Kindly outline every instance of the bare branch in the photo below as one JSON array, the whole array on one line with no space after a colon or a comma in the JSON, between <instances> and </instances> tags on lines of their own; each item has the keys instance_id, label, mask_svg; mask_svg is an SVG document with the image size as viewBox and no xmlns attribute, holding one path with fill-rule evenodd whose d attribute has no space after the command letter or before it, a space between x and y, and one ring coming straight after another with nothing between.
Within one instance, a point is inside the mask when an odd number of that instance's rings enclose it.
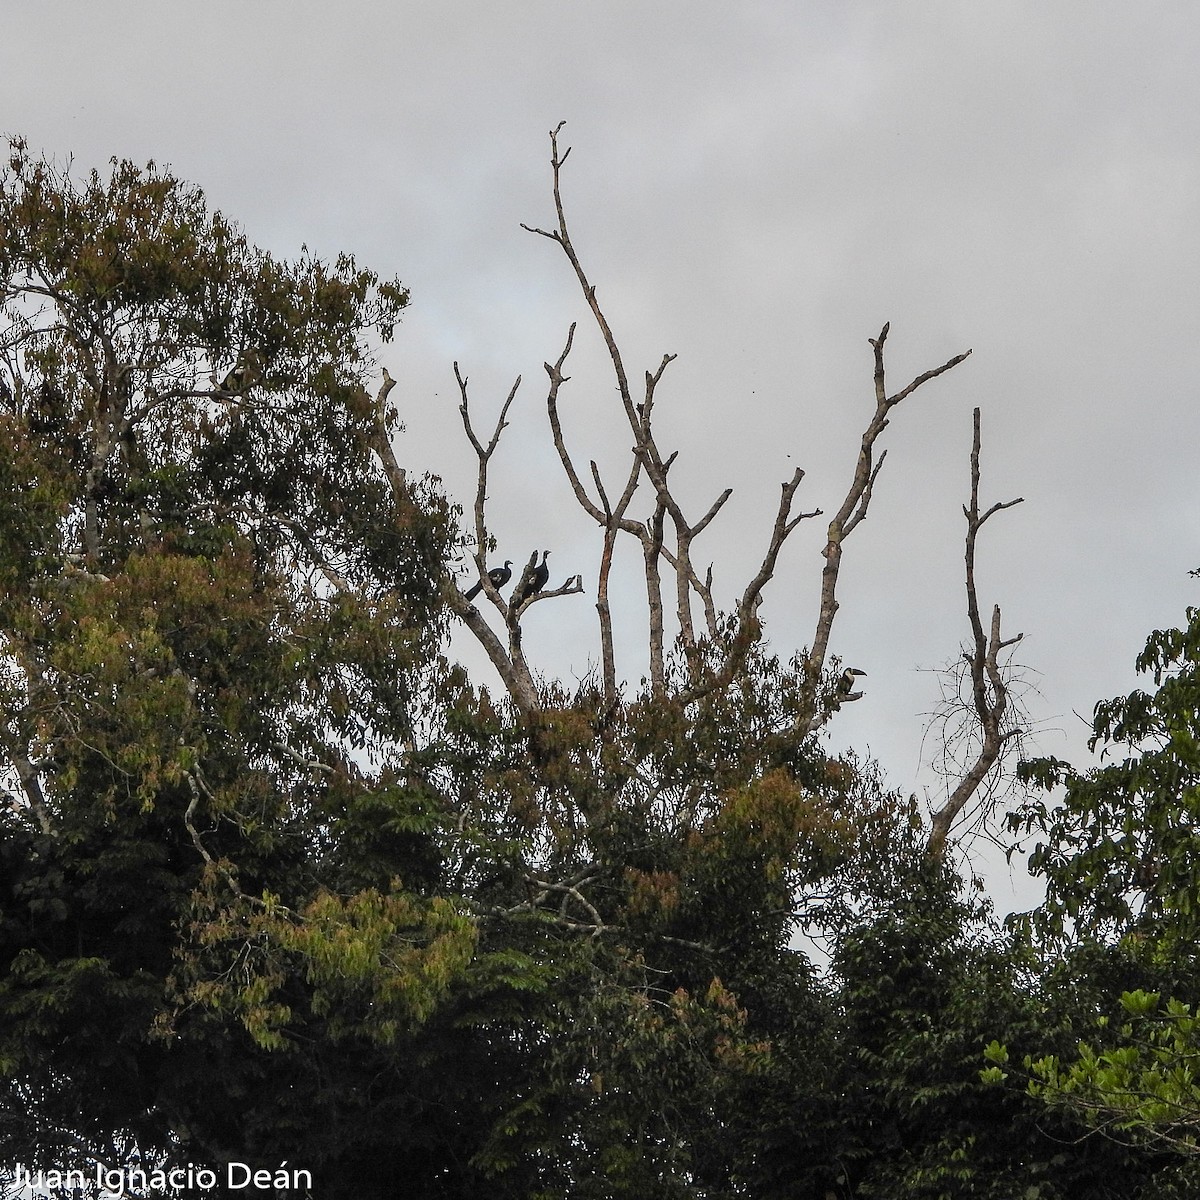
<instances>
[{"instance_id":1,"label":"bare branch","mask_svg":"<svg viewBox=\"0 0 1200 1200\"><path fill-rule=\"evenodd\" d=\"M528 226L523 227L557 242L566 254L606 346L617 383L617 390L635 441L634 454L639 458L658 496L656 507L670 513L677 532L675 558L679 619L685 643L693 642L689 600L692 573L689 560L689 542L694 535L668 488L666 475L674 455L664 463L649 429L655 389L674 355L665 354L655 373L645 372L645 400L635 407L625 366L615 336L570 238L561 191L561 168L569 152L560 154L557 142L562 123L551 132L553 192L558 228L554 233ZM662 536L655 533L655 524L663 519L657 515L646 526L623 520L616 527L641 539L647 574L647 587L651 616L651 678L657 677L655 644L661 645L661 621L655 633L656 614L661 607L661 580L658 558L663 552ZM580 503L597 521L603 521L599 510L587 496L562 446L561 431L555 430L556 445ZM557 391L554 374L550 371L554 395ZM552 411L552 429L557 422L557 413ZM602 623L606 609L601 610Z\"/></svg>"},{"instance_id":2,"label":"bare branch","mask_svg":"<svg viewBox=\"0 0 1200 1200\"><path fill-rule=\"evenodd\" d=\"M999 759L1006 744L1021 732L1019 728L1004 729L1004 723L1009 701L1007 682L998 657L1001 651L1021 640L1021 634L1005 640L1001 634L1001 612L998 605L993 607L989 629L985 632L979 610L975 574L977 535L985 520L997 512L1022 502L1021 498L993 505L981 516L979 504L981 430L979 408L973 412L973 441L970 461L971 479L970 505L963 510L968 524L965 553L965 564L968 616L972 633L972 646L963 654L969 665L972 704L982 735L982 745L974 762L933 817L926 853L931 860L940 860L944 855L948 836L955 821Z\"/></svg>"},{"instance_id":3,"label":"bare branch","mask_svg":"<svg viewBox=\"0 0 1200 1200\"><path fill-rule=\"evenodd\" d=\"M661 555L664 529L665 507L660 498L657 502L653 516L647 524L648 535L643 541L643 557L648 599L650 680L652 693L658 696L665 692L665 674L662 590L659 560Z\"/></svg>"},{"instance_id":4,"label":"bare branch","mask_svg":"<svg viewBox=\"0 0 1200 1200\"><path fill-rule=\"evenodd\" d=\"M782 483L780 502L768 546L758 571L746 587L737 608L737 629L715 674L685 693L685 699L691 701L729 684L743 664L757 635L759 608L762 602L762 591L773 576L779 554L787 538L802 520L821 515L819 510L790 516L795 494L804 478L804 471L797 467L791 480ZM711 568L706 583L696 588L706 600L710 629L715 630L715 610L711 610Z\"/></svg>"},{"instance_id":5,"label":"bare branch","mask_svg":"<svg viewBox=\"0 0 1200 1200\"><path fill-rule=\"evenodd\" d=\"M697 586L697 590L701 598L704 608L709 639L716 639L718 632L717 613L712 595L713 567L711 563L706 571L705 581Z\"/></svg>"},{"instance_id":6,"label":"bare branch","mask_svg":"<svg viewBox=\"0 0 1200 1200\"><path fill-rule=\"evenodd\" d=\"M562 596L582 593L582 577L578 575L571 575L561 587L553 589L544 589L534 593L523 600L512 613L515 620L524 614L533 603Z\"/></svg>"},{"instance_id":7,"label":"bare branch","mask_svg":"<svg viewBox=\"0 0 1200 1200\"><path fill-rule=\"evenodd\" d=\"M375 403L376 407L371 432L370 448L380 460L394 497L398 499L406 493L406 473L398 464L391 443L391 435L394 422L394 411L387 408L387 399L396 382L385 367L382 374L383 381L378 391Z\"/></svg>"},{"instance_id":8,"label":"bare branch","mask_svg":"<svg viewBox=\"0 0 1200 1200\"><path fill-rule=\"evenodd\" d=\"M599 912L583 894L575 884L561 884L543 880L531 876L529 882L542 889L544 894L553 891L562 892L564 910L567 899L575 899L593 921L596 935L607 928ZM565 916L565 911L560 911L560 915Z\"/></svg>"},{"instance_id":9,"label":"bare branch","mask_svg":"<svg viewBox=\"0 0 1200 1200\"><path fill-rule=\"evenodd\" d=\"M796 468L792 479L782 484L780 501L769 544L758 572L748 585L739 604L739 613L743 620L749 616L756 605L766 584L773 576L779 553L786 539L800 521L821 515L819 508L810 513L802 513L792 519L790 515L794 497L806 473L802 469Z\"/></svg>"},{"instance_id":10,"label":"bare branch","mask_svg":"<svg viewBox=\"0 0 1200 1200\"><path fill-rule=\"evenodd\" d=\"M593 474L605 506L606 519L597 586L597 610L601 629L602 671L605 700L609 705L617 701L617 687L615 657L615 645L608 589L616 540L619 531L632 526L639 537L648 534L648 530L638 530L636 523L627 521L625 515L639 484L642 468L641 459L634 455L626 485L615 508L610 509L595 462L592 463Z\"/></svg>"},{"instance_id":11,"label":"bare branch","mask_svg":"<svg viewBox=\"0 0 1200 1200\"><path fill-rule=\"evenodd\" d=\"M537 690L524 659L518 654L514 660L506 651L503 644L480 613L464 596L452 579L447 576L443 582L443 593L450 607L477 639L495 667L518 710L526 714L538 709ZM455 363L454 368L461 395L460 411L467 436L480 460L475 509L476 557L484 589L494 603L504 611L506 607L488 578L484 558L487 547L487 535L483 509L487 486L487 466L506 424L507 413L515 397L520 381L519 376L506 399L487 447L482 446L471 425L466 380ZM405 474L396 462L390 446L389 423L385 403L394 382L385 370L383 383L376 400L375 432L372 448L382 461L395 500L398 504L406 502Z\"/></svg>"},{"instance_id":12,"label":"bare branch","mask_svg":"<svg viewBox=\"0 0 1200 1200\"><path fill-rule=\"evenodd\" d=\"M455 362L454 370L461 397L460 410L465 432L479 459L474 515L476 548L474 557L482 588L495 607L504 614L509 632L507 653L500 640L478 611L466 599L457 586L452 586L448 598L451 607L481 644L504 682L510 696L521 712L527 714L539 708L536 688L522 651L520 629L509 605L505 604L488 576L486 557L490 542L485 515L489 465L507 422L507 414L521 383L521 376L517 377L501 409L491 438L485 447L474 432L470 416L467 380Z\"/></svg>"},{"instance_id":13,"label":"bare branch","mask_svg":"<svg viewBox=\"0 0 1200 1200\"><path fill-rule=\"evenodd\" d=\"M490 599L499 606L499 600L487 577L486 556L489 546L485 515L489 462L496 449L503 431L507 426L507 414L521 384L521 377L518 375L501 409L492 436L485 448L472 427L469 408L468 381L455 361L453 367L461 398L459 409L466 435L477 455L478 469L474 514L476 548L474 556L479 576Z\"/></svg>"},{"instance_id":14,"label":"bare branch","mask_svg":"<svg viewBox=\"0 0 1200 1200\"><path fill-rule=\"evenodd\" d=\"M612 518L612 508L602 481L596 461L592 459L589 463L592 475L601 503L606 525Z\"/></svg>"},{"instance_id":15,"label":"bare branch","mask_svg":"<svg viewBox=\"0 0 1200 1200\"><path fill-rule=\"evenodd\" d=\"M955 356L940 366L927 371L916 378L907 386L888 400L889 408L898 404L910 394L925 383L937 377L963 362L973 352L969 350Z\"/></svg>"},{"instance_id":16,"label":"bare branch","mask_svg":"<svg viewBox=\"0 0 1200 1200\"><path fill-rule=\"evenodd\" d=\"M329 775L337 775L336 769L321 761L314 759L307 759L294 748L282 742L275 742L273 747L309 771Z\"/></svg>"},{"instance_id":17,"label":"bare branch","mask_svg":"<svg viewBox=\"0 0 1200 1200\"><path fill-rule=\"evenodd\" d=\"M553 194L559 229L552 232L523 225L525 229L558 242L566 253L606 344L618 383L618 389L631 426L636 431L639 424L633 404L628 379L620 352L610 326L596 299L595 288L588 279L570 239L561 193L560 175L570 151L560 154L558 147L558 136L565 122L561 122L550 134L552 154Z\"/></svg>"},{"instance_id":18,"label":"bare branch","mask_svg":"<svg viewBox=\"0 0 1200 1200\"><path fill-rule=\"evenodd\" d=\"M701 520L688 531L694 537L703 531L733 494L733 488L726 488L716 500Z\"/></svg>"},{"instance_id":19,"label":"bare branch","mask_svg":"<svg viewBox=\"0 0 1200 1200\"><path fill-rule=\"evenodd\" d=\"M451 587L446 599L452 609L468 628L486 652L518 710L527 716L540 708L537 690L520 648L519 627L514 651L512 635L510 629L510 650L506 651L502 642L478 610L465 599L457 587Z\"/></svg>"},{"instance_id":20,"label":"bare branch","mask_svg":"<svg viewBox=\"0 0 1200 1200\"><path fill-rule=\"evenodd\" d=\"M560 421L557 402L559 389L570 378L562 374L562 367L571 349L577 324L571 323L565 346L555 365L545 362L544 367L550 380L550 385L547 400L547 408L554 444L577 500L582 508L601 525L605 525L609 518L607 502L603 511L595 504L587 493L566 447ZM597 468L593 462L592 467L593 476L603 498L603 488L600 482Z\"/></svg>"},{"instance_id":21,"label":"bare branch","mask_svg":"<svg viewBox=\"0 0 1200 1200\"><path fill-rule=\"evenodd\" d=\"M829 524L826 545L823 551L825 563L822 573L820 606L817 625L807 659L808 676L814 689L824 670L833 623L838 609L837 584L845 538L866 518L876 479L886 457L886 450L874 461L875 444L888 423L888 415L899 403L925 383L950 370L970 356L969 350L920 375L906 387L891 397L887 396L884 348L891 324L885 323L878 338L868 339L874 354L874 387L876 403L875 411L862 436L858 458L851 484L839 509Z\"/></svg>"}]
</instances>

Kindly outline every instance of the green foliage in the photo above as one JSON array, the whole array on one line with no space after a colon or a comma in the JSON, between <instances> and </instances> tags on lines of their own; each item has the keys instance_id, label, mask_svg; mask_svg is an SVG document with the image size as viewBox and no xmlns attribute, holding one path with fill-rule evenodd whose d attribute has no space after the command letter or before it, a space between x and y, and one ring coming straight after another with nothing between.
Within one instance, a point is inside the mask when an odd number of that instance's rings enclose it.
<instances>
[{"instance_id":1,"label":"green foliage","mask_svg":"<svg viewBox=\"0 0 1200 1200\"><path fill-rule=\"evenodd\" d=\"M1026 1055L1023 1070L1031 1093L1113 1135L1160 1145L1188 1157L1196 1155L1196 1129L1200 1121L1200 1090L1193 1077L1200 1046L1195 1018L1197 951L1200 940L1200 886L1195 869L1197 848L1196 819L1200 790L1200 610L1189 609L1187 628L1153 632L1137 662L1138 670L1151 674L1156 688L1096 705L1091 747L1125 748L1121 759L1081 773L1058 761L1040 761L1027 768L1029 777L1046 786L1064 785L1060 802L1031 804L1013 823L1042 836L1030 865L1047 878L1047 903L1023 922L1024 928L1062 950L1074 941L1085 949L1070 955L1077 967L1088 968L1087 947L1094 947L1089 973L1096 1002L1083 1033L1064 1053ZM990 1057L1000 1063L1004 1047L996 1047Z\"/></svg>"},{"instance_id":2,"label":"green foliage","mask_svg":"<svg viewBox=\"0 0 1200 1200\"><path fill-rule=\"evenodd\" d=\"M395 490L384 481L368 445L388 421L366 391L372 339L390 337L407 293L345 259L283 263L256 249L194 190L158 169L119 162L79 183L14 140L0 183L0 691L3 802L0 808L0 1056L3 1077L0 1160L64 1162L141 1145L150 1155L186 1155L181 1128L219 1159L245 1145L218 1110L254 1093L264 1104L245 1118L252 1130L274 1102L264 1046L294 1045L303 1022L334 1044L358 1004L362 1038L383 1040L428 1018L470 958L475 928L449 901L410 892L392 878L428 872L430 821L418 822L386 870L344 881L330 840L342 815L390 794L394 821L428 803L363 772L358 758L375 752L395 778L393 746L411 734L410 694L427 686L441 636L437 572L450 535L445 508L422 483ZM225 1069L213 1102L201 1097L207 1062Z\"/></svg>"},{"instance_id":3,"label":"green foliage","mask_svg":"<svg viewBox=\"0 0 1200 1200\"><path fill-rule=\"evenodd\" d=\"M1150 1135L1189 1157L1198 1154L1197 1133L1200 1128L1200 1089L1194 1071L1199 1023L1193 1015L1191 1006L1172 999L1161 1007L1159 994L1140 991L1122 993L1120 1002L1130 1019L1114 1030L1117 1042L1108 1049L1100 1050L1082 1041L1068 1064L1052 1054L1035 1060L1027 1055L1024 1066L1031 1074L1030 1093L1055 1103L1081 1108L1088 1121L1120 1133ZM1103 1017L1096 1022L1101 1037L1109 1034L1109 1020Z\"/></svg>"},{"instance_id":4,"label":"green foliage","mask_svg":"<svg viewBox=\"0 0 1200 1200\"><path fill-rule=\"evenodd\" d=\"M532 722L475 688L440 656L446 623L440 603L453 536L446 504L379 454L396 421L367 391L371 339L388 339L407 294L348 260L281 262L261 252L171 174L120 162L79 182L15 144L0 183L0 462L8 483L0 503L5 803L0 814L0 1106L0 1157L74 1162L138 1151L150 1161L295 1160L300 1147L330 1193L370 1194L401 1173L426 1195L688 1194L700 1177L726 1174L733 1144L712 1125L770 1058L764 1025L785 1023L772 998L813 993L787 948L795 889L816 887L848 854L855 771L788 737L798 694L796 667L753 654L747 677L696 702L639 698L610 711L586 685L574 696L549 686Z\"/></svg>"},{"instance_id":5,"label":"green foliage","mask_svg":"<svg viewBox=\"0 0 1200 1200\"><path fill-rule=\"evenodd\" d=\"M1015 817L1014 826L1040 836L1029 866L1048 880L1048 901L1039 917L1041 930L1051 937L1072 931L1097 939L1126 938L1155 944L1162 959L1185 965L1194 961L1200 928L1200 887L1193 867L1197 850L1195 826L1200 804L1200 610L1189 610L1187 629L1153 632L1137 662L1139 671L1152 673L1154 693L1140 691L1097 705L1090 747L1105 746L1105 756L1125 746L1124 758L1081 773L1055 760L1041 760L1025 768L1028 779L1047 787L1062 785L1066 790L1060 803L1037 802Z\"/></svg>"}]
</instances>

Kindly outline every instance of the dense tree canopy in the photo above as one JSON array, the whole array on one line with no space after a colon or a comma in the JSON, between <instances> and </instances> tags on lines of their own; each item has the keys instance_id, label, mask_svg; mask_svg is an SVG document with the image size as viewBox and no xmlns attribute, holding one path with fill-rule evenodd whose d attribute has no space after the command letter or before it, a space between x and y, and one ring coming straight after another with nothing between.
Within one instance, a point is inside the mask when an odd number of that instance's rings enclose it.
<instances>
[{"instance_id":1,"label":"dense tree canopy","mask_svg":"<svg viewBox=\"0 0 1200 1200\"><path fill-rule=\"evenodd\" d=\"M1193 1068L1200 1048L1197 983L1200 951L1200 877L1197 873L1197 816L1200 806L1200 610L1192 608L1184 628L1153 632L1137 661L1139 671L1152 675L1154 691L1136 691L1096 706L1091 744L1113 760L1083 772L1055 759L1028 763L1023 773L1047 787L1064 788L1057 802L1032 801L1011 818L1012 826L1040 837L1030 862L1048 884L1046 904L1020 922L1026 936L1065 955L1055 974L1095 980L1094 1010L1079 1042L1064 1052L1026 1055L1024 1072L1033 1093L1077 1113L1109 1136L1167 1146L1188 1159L1200 1157L1200 1087ZM1010 1063L1009 1048L996 1044L988 1054L1001 1067Z\"/></svg>"},{"instance_id":2,"label":"dense tree canopy","mask_svg":"<svg viewBox=\"0 0 1200 1200\"><path fill-rule=\"evenodd\" d=\"M617 344L566 229L554 142L556 227L538 232L565 250L610 355L636 449L623 491L583 483L556 414L575 327L548 374L550 431L572 490L602 536L597 580L539 575L546 553L497 573L485 499L507 403L489 442L475 432L465 376L459 374L464 430L479 462L479 490L468 521L403 456L391 377L376 364L408 300L405 290L346 259L282 261L262 252L170 172L119 162L79 180L13 141L0 190L0 1167L292 1164L313 1170L317 1196L538 1197L1032 1197L1169 1195L1173 1150L1090 1137L1089 1113L987 1077L983 1053L1068 1054L1116 982L1178 996L1195 943L1189 837L1176 818L1191 800L1196 704L1175 675L1150 699L1102 710L1097 727L1163 742L1116 774L1070 775L1065 805L1033 811L1048 837L1033 861L1052 877L1051 905L1021 938L1002 933L955 873L947 836L1010 737L998 609L983 622L971 575L980 511L978 419L968 520L967 710L979 720L983 750L933 819L884 787L872 763L828 753L821 729L857 696L827 652L844 541L865 516L882 457L874 447L898 404L965 354L890 393L882 361L888 326L872 341L875 395L853 480L829 527L813 644L777 657L763 640L758 604L791 528L798 472L765 530L762 566L724 613L690 551L725 499L694 521L679 506L650 419L668 356L635 398ZM533 605L595 587L599 620L597 671L569 687L531 668L525 616ZM616 674L609 572L620 538L643 554L649 615L646 680L634 687ZM476 636L497 672L499 689L470 676L446 656L453 621ZM1087 947L1071 955L1074 989L1039 959L1068 916ZM1160 642L1162 672L1197 640Z\"/></svg>"},{"instance_id":3,"label":"dense tree canopy","mask_svg":"<svg viewBox=\"0 0 1200 1200\"><path fill-rule=\"evenodd\" d=\"M160 171L119 163L79 184L14 142L0 192L0 284L3 300L0 433L4 752L4 961L0 1061L14 1084L3 1125L9 1156L70 1155L77 1143L120 1156L113 1138L164 1151L188 1129L219 1154L243 1142L242 1119L229 1101L261 1069L231 1043L206 1036L213 1011L236 1015L256 1045L280 1044L284 977L274 958L304 957L314 975L311 1005L332 1007L317 973L339 988L349 965L365 980L371 973L354 955L404 953L406 990L377 1020L418 1019L474 942L468 923L446 903L404 891L392 876L419 872L404 854L383 866L358 858L339 830L362 808L380 825L421 826L423 798L398 786L388 747L412 740L413 695L429 684L440 631L437 576L449 535L446 510L423 487L389 486L369 447L377 405L364 389L370 334L389 338L407 293L344 260L283 264L256 250L195 191ZM229 1062L227 1096L204 1094L214 1055ZM387 835L400 847L420 839L400 827ZM429 850L412 846L411 858L431 871ZM337 938L359 928L365 936L349 950ZM383 755L368 775L358 763L377 750ZM209 1130L195 1105L212 1108Z\"/></svg>"}]
</instances>

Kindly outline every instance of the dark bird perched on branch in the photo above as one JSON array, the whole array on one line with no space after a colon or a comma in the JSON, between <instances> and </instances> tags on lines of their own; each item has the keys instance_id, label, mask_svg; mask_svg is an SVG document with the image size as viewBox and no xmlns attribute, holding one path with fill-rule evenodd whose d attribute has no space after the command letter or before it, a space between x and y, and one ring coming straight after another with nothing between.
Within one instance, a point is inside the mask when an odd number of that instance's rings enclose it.
<instances>
[{"instance_id":1,"label":"dark bird perched on branch","mask_svg":"<svg viewBox=\"0 0 1200 1200\"><path fill-rule=\"evenodd\" d=\"M498 589L507 584L512 575L511 560L506 560L503 566L494 568L488 571L488 578L494 588ZM465 599L469 601L474 599L483 588L482 581L477 583L465 593Z\"/></svg>"},{"instance_id":2,"label":"dark bird perched on branch","mask_svg":"<svg viewBox=\"0 0 1200 1200\"><path fill-rule=\"evenodd\" d=\"M847 667L840 678L837 687L838 701L846 702L861 699L863 692L855 691L856 683L856 677L865 677L867 673L859 669Z\"/></svg>"},{"instance_id":3,"label":"dark bird perched on branch","mask_svg":"<svg viewBox=\"0 0 1200 1200\"><path fill-rule=\"evenodd\" d=\"M543 550L541 564L537 563L537 551L533 553L512 596L511 604L515 609L544 588L549 578L547 561L550 550Z\"/></svg>"},{"instance_id":4,"label":"dark bird perched on branch","mask_svg":"<svg viewBox=\"0 0 1200 1200\"><path fill-rule=\"evenodd\" d=\"M210 376L210 380L217 392L230 396L240 394L258 381L261 373L258 367L259 356L257 351L249 350L242 355L238 363L225 376L218 384L215 374Z\"/></svg>"}]
</instances>

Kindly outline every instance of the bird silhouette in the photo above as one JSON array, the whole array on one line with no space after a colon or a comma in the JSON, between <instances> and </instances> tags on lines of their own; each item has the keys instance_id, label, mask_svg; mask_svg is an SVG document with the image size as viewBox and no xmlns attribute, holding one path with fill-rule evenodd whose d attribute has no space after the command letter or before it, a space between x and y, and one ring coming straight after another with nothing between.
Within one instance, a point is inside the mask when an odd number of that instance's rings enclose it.
<instances>
[{"instance_id":1,"label":"bird silhouette","mask_svg":"<svg viewBox=\"0 0 1200 1200\"><path fill-rule=\"evenodd\" d=\"M507 584L512 575L511 560L506 560L503 566L494 568L488 571L488 578L494 588L498 589ZM477 583L465 593L465 599L469 601L474 599L483 588L482 581Z\"/></svg>"},{"instance_id":2,"label":"bird silhouette","mask_svg":"<svg viewBox=\"0 0 1200 1200\"><path fill-rule=\"evenodd\" d=\"M537 551L534 552L514 592L512 599L512 606L518 607L535 594L543 589L548 581L549 573L547 561L550 550L543 550L542 555L542 560L540 564L536 563Z\"/></svg>"},{"instance_id":3,"label":"bird silhouette","mask_svg":"<svg viewBox=\"0 0 1200 1200\"><path fill-rule=\"evenodd\" d=\"M855 691L856 683L856 677L865 677L867 673L859 669L848 667L842 674L838 682L837 691L839 699L843 700L860 699L863 693Z\"/></svg>"},{"instance_id":4,"label":"bird silhouette","mask_svg":"<svg viewBox=\"0 0 1200 1200\"><path fill-rule=\"evenodd\" d=\"M261 356L256 349L248 349L240 355L238 363L229 371L218 384L216 375L210 375L210 380L218 394L231 397L240 395L257 382L261 375Z\"/></svg>"}]
</instances>

